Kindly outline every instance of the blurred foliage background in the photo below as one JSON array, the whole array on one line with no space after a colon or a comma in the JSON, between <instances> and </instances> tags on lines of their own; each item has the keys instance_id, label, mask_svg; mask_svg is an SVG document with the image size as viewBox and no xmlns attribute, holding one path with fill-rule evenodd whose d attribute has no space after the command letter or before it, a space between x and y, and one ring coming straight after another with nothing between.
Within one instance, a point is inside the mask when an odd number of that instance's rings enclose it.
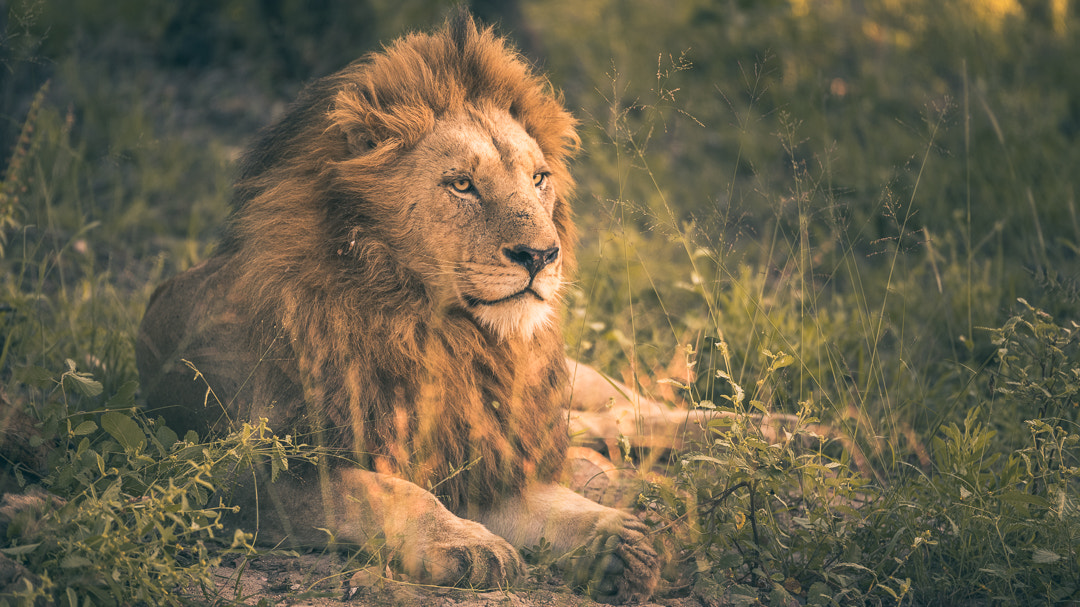
<instances>
[{"instance_id":1,"label":"blurred foliage background","mask_svg":"<svg viewBox=\"0 0 1080 607\"><path fill-rule=\"evenodd\" d=\"M829 174L827 212L866 229L866 243L889 233L877 210L883 188L909 190L929 137L926 122L942 122L933 153L945 159L921 176L917 228L947 231L960 224L974 245L1000 235L1014 255L1047 263L1076 240L1071 173L1053 170L1075 160L1080 120L1075 26L1077 7L1069 0L807 0L639 2L624 0L480 1L470 4L477 15L511 37L566 95L590 138L579 174L583 184L581 214L590 215L590 197L633 199L648 208L657 207L655 187L628 178L633 166L609 167L615 120L625 113L627 130L640 140L668 200L680 214L758 225L774 212L763 185L783 184L794 166ZM210 120L212 139L236 147L275 115L305 81L328 73L407 30L429 28L443 20L450 3L428 0L333 2L266 0L112 2L9 0L4 10L0 138L11 149L37 87L52 78L51 99L60 111L69 110L90 156L122 155L112 131L135 130L143 145L164 146ZM796 150L785 150L777 120L783 113L799 124ZM183 210L192 200L171 203Z\"/></svg>"}]
</instances>

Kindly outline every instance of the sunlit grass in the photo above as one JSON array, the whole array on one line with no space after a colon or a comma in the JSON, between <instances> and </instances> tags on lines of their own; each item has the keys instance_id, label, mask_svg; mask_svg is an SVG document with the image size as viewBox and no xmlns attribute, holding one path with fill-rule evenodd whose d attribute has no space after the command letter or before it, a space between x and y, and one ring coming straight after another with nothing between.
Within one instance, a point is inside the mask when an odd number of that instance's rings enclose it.
<instances>
[{"instance_id":1,"label":"sunlit grass","mask_svg":"<svg viewBox=\"0 0 1080 607\"><path fill-rule=\"evenodd\" d=\"M687 568L697 572L695 591L736 597L769 596L774 603L800 596L814 604L898 602L952 604L956 601L1074 596L1080 586L1077 574L1077 410L1070 403L1080 381L1068 362L1080 355L1076 322L1059 320L1007 295L1024 281L1003 258L1010 254L997 225L980 243L973 242L970 205L943 225L915 221L929 196L922 182L957 170L944 145L959 145L945 133L971 121L970 106L929 105L925 114L922 151L856 215L847 215L828 184L844 180L828 157L833 150L808 150L801 123L782 110L770 122L788 164L784 181L758 183L759 223L722 213L709 223L705 204L692 217L674 209L645 149L661 125L629 121L629 112L610 99L613 121L594 122L620 177L654 190L634 197L589 201L598 210L585 224L592 228L582 262L582 279L571 300L570 347L615 371L628 368L639 388L660 398L655 381L671 368L665 363L687 352L695 379L675 399L685 406L736 413L739 421L719 417L707 427L707 440L679 459L647 494L665 529L677 529ZM772 443L754 420L777 412L797 415L790 439ZM1042 396L1001 385L1012 356ZM1003 337L1016 327L1025 327L1022 340ZM757 96L752 80L745 93L751 108ZM954 157L969 158L966 138ZM821 444L822 426L837 431ZM639 99L638 114L652 109ZM618 192L635 191L620 181Z\"/></svg>"}]
</instances>

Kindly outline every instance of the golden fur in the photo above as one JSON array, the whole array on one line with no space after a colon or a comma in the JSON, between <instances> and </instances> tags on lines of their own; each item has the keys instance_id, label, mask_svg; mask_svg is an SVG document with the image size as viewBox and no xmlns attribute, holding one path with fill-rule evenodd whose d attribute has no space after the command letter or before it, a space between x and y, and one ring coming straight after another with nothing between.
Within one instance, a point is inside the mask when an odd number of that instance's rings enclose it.
<instances>
[{"instance_id":1,"label":"golden fur","mask_svg":"<svg viewBox=\"0 0 1080 607\"><path fill-rule=\"evenodd\" d=\"M573 121L556 96L501 39L462 16L433 34L413 34L308 87L279 124L265 132L244 159L236 189L234 211L221 246L210 260L158 287L143 320L137 350L146 399L175 427L220 431L236 418L268 417L273 428L346 453L351 463L320 471L324 522L355 543L377 534L403 536L398 546L406 571L436 583L502 585L521 572L520 557L487 529L444 513L442 509L479 521L520 549L541 538L558 537L556 548L569 553L583 540L618 538L616 553L587 566L599 597L614 602L645 598L656 584L656 558L644 535L648 531L630 515L588 503L553 485L565 458L567 373L555 303L572 259L573 230L568 200L573 186L567 164L578 143ZM432 526L422 537L388 512L417 496L415 485L437 496L412 515L431 514ZM311 490L281 489L283 499L310 508ZM224 407L204 409L207 384ZM207 383L193 382L188 361L202 373ZM450 547L433 547L432 537L443 535ZM286 520L283 533L305 535Z\"/></svg>"}]
</instances>

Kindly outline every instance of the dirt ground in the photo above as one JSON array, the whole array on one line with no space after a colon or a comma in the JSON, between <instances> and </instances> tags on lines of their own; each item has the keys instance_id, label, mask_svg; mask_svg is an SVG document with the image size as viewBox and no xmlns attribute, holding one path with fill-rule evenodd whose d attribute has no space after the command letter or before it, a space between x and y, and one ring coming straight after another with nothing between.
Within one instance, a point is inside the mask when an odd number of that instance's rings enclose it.
<instances>
[{"instance_id":1,"label":"dirt ground","mask_svg":"<svg viewBox=\"0 0 1080 607\"><path fill-rule=\"evenodd\" d=\"M600 605L582 594L573 592L556 577L548 575L539 580L534 574L517 586L506 590L486 591L421 586L380 576L376 568L363 569L358 575L336 554L310 554L297 557L275 556L263 557L219 569L221 584L219 589L222 599L240 598L243 604L318 607L342 606L347 607L389 606L398 607L524 607L528 606L589 607ZM659 598L645 605L676 607L699 607L710 604L693 597L678 598ZM214 604L213 597L208 597L208 604Z\"/></svg>"},{"instance_id":2,"label":"dirt ground","mask_svg":"<svg viewBox=\"0 0 1080 607\"><path fill-rule=\"evenodd\" d=\"M340 606L357 607L391 606L396 607L594 607L601 605L565 585L557 573L546 567L533 567L530 575L511 589L488 591L422 586L395 577L389 569L352 559L344 552L304 553L298 556L266 555L252 559L230 558L217 572L219 583L217 594L204 597L208 605L239 598L241 603L248 605L322 607ZM605 473L598 468L605 462L601 455L589 456L585 449L574 449L569 464L568 484L577 491L601 503L625 507L634 502L639 485L631 474ZM716 607L733 603L702 585L676 587L669 581L662 581L655 597L644 605L672 607Z\"/></svg>"},{"instance_id":3,"label":"dirt ground","mask_svg":"<svg viewBox=\"0 0 1080 607\"><path fill-rule=\"evenodd\" d=\"M378 567L364 567L355 562L349 563L343 555L322 553L293 556L261 556L250 560L236 559L217 570L219 584L216 593L200 597L208 605L238 599L241 604L263 606L332 607L597 607L601 604L567 587L556 574L541 568L515 586L504 590L485 591L425 586L393 579L393 573ZM699 583L696 587L679 589L661 588L650 602L639 604L648 607L718 607L735 603Z\"/></svg>"}]
</instances>

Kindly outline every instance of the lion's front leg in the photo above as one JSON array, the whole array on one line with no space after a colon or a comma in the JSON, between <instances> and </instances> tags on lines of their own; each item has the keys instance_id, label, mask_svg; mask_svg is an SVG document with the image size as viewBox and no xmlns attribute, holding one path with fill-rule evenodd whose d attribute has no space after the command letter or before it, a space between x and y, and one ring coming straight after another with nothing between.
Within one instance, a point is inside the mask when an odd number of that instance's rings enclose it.
<instances>
[{"instance_id":1,"label":"lion's front leg","mask_svg":"<svg viewBox=\"0 0 1080 607\"><path fill-rule=\"evenodd\" d=\"M648 538L649 528L628 512L600 505L564 487L554 484L537 484L529 487L520 497L504 501L494 508L478 513L474 518L518 548L537 546L542 538L549 544L560 566L574 585L588 588L595 599L607 603L623 603L643 600L650 597L659 579L659 559Z\"/></svg>"},{"instance_id":2,"label":"lion's front leg","mask_svg":"<svg viewBox=\"0 0 1080 607\"><path fill-rule=\"evenodd\" d=\"M481 524L455 516L431 493L408 481L388 475L356 469L329 470L329 479L317 487L304 487L284 479L266 487L274 493L275 510L289 517L293 543L318 543L318 528L329 529L338 543L379 550L388 555L394 567L413 581L426 584L479 588L507 587L522 576L526 568L517 550L504 539L485 529ZM314 507L321 493L321 513Z\"/></svg>"}]
</instances>

